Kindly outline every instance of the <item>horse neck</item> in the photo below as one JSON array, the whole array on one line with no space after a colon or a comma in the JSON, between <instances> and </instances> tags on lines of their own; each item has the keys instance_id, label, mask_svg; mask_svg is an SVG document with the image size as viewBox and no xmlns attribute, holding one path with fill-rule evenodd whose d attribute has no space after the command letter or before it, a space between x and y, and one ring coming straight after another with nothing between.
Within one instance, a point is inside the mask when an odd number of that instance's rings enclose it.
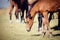
<instances>
[{"instance_id":1,"label":"horse neck","mask_svg":"<svg viewBox=\"0 0 60 40\"><path fill-rule=\"evenodd\" d=\"M21 5L24 1L25 0L20 0Z\"/></svg>"},{"instance_id":2,"label":"horse neck","mask_svg":"<svg viewBox=\"0 0 60 40\"><path fill-rule=\"evenodd\" d=\"M34 4L29 11L29 14L32 15L30 16L34 18L36 14L38 11L39 1L35 2ZM37 7L37 8L36 9L36 7Z\"/></svg>"}]
</instances>

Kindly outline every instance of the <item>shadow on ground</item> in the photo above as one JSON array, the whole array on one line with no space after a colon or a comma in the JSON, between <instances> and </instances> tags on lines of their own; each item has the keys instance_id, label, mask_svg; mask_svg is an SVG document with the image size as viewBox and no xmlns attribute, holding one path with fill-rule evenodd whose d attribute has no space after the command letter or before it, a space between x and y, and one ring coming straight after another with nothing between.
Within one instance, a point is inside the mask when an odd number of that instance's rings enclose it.
<instances>
[{"instance_id":1,"label":"shadow on ground","mask_svg":"<svg viewBox=\"0 0 60 40\"><path fill-rule=\"evenodd\" d=\"M59 9L58 18L58 26L53 27L52 29L56 30L60 30L60 11ZM51 16L50 19L51 21ZM52 15L52 14L51 13L51 15Z\"/></svg>"},{"instance_id":2,"label":"shadow on ground","mask_svg":"<svg viewBox=\"0 0 60 40\"><path fill-rule=\"evenodd\" d=\"M33 36L40 36L42 34L32 34L34 35L30 35Z\"/></svg>"},{"instance_id":3,"label":"shadow on ground","mask_svg":"<svg viewBox=\"0 0 60 40\"><path fill-rule=\"evenodd\" d=\"M60 26L56 26L51 29L57 30L60 30Z\"/></svg>"},{"instance_id":4,"label":"shadow on ground","mask_svg":"<svg viewBox=\"0 0 60 40\"><path fill-rule=\"evenodd\" d=\"M55 34L52 36L60 36L60 34Z\"/></svg>"}]
</instances>

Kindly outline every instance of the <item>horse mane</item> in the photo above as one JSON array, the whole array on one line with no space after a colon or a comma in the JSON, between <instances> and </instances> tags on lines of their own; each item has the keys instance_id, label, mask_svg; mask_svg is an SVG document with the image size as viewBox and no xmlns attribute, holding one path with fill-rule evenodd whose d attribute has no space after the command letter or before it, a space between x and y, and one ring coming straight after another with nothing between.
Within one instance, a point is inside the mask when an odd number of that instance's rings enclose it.
<instances>
[{"instance_id":1,"label":"horse mane","mask_svg":"<svg viewBox=\"0 0 60 40\"><path fill-rule=\"evenodd\" d=\"M33 4L29 5L31 6L30 11L29 9L26 19L28 16L31 20L33 17L32 18L30 12L31 10L38 1L39 0L35 1Z\"/></svg>"},{"instance_id":2,"label":"horse mane","mask_svg":"<svg viewBox=\"0 0 60 40\"><path fill-rule=\"evenodd\" d=\"M31 5L32 8L38 1L39 0L36 1L32 4Z\"/></svg>"}]
</instances>

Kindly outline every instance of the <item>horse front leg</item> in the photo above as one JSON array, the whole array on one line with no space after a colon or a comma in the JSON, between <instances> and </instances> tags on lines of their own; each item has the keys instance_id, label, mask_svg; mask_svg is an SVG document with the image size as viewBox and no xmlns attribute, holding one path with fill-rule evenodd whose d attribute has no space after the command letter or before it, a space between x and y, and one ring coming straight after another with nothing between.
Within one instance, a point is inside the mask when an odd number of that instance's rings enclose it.
<instances>
[{"instance_id":1,"label":"horse front leg","mask_svg":"<svg viewBox=\"0 0 60 40\"><path fill-rule=\"evenodd\" d=\"M48 28L49 33L50 37L52 33L50 26L48 18L48 12L43 12L43 18L42 19L43 23L42 21L43 25L43 36L44 36L46 32L46 28Z\"/></svg>"}]
</instances>

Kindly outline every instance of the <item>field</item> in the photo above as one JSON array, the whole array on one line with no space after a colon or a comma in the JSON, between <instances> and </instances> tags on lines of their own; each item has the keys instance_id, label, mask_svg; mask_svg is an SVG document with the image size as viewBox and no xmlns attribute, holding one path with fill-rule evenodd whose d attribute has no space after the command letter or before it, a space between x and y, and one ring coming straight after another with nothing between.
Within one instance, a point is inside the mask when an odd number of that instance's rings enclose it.
<instances>
[{"instance_id":1,"label":"field","mask_svg":"<svg viewBox=\"0 0 60 40\"><path fill-rule=\"evenodd\" d=\"M60 40L60 30L56 30L52 29L53 31L53 33L54 37L52 38L48 38L48 30L46 35L47 36L43 37L39 34L41 33L36 30L38 30L38 26L37 15L35 17L34 23L31 31L29 32L27 32L25 28L26 26L26 24L24 23L16 23L16 18L15 20L14 11L13 13L13 17L12 15L13 19L11 20L13 20L12 24L10 24L9 19L9 8L5 8L7 9L0 9L0 40ZM54 14L55 18L54 16L55 19L52 19L50 23L51 28L52 28L56 26L58 25L58 21L57 16L58 15Z\"/></svg>"}]
</instances>

